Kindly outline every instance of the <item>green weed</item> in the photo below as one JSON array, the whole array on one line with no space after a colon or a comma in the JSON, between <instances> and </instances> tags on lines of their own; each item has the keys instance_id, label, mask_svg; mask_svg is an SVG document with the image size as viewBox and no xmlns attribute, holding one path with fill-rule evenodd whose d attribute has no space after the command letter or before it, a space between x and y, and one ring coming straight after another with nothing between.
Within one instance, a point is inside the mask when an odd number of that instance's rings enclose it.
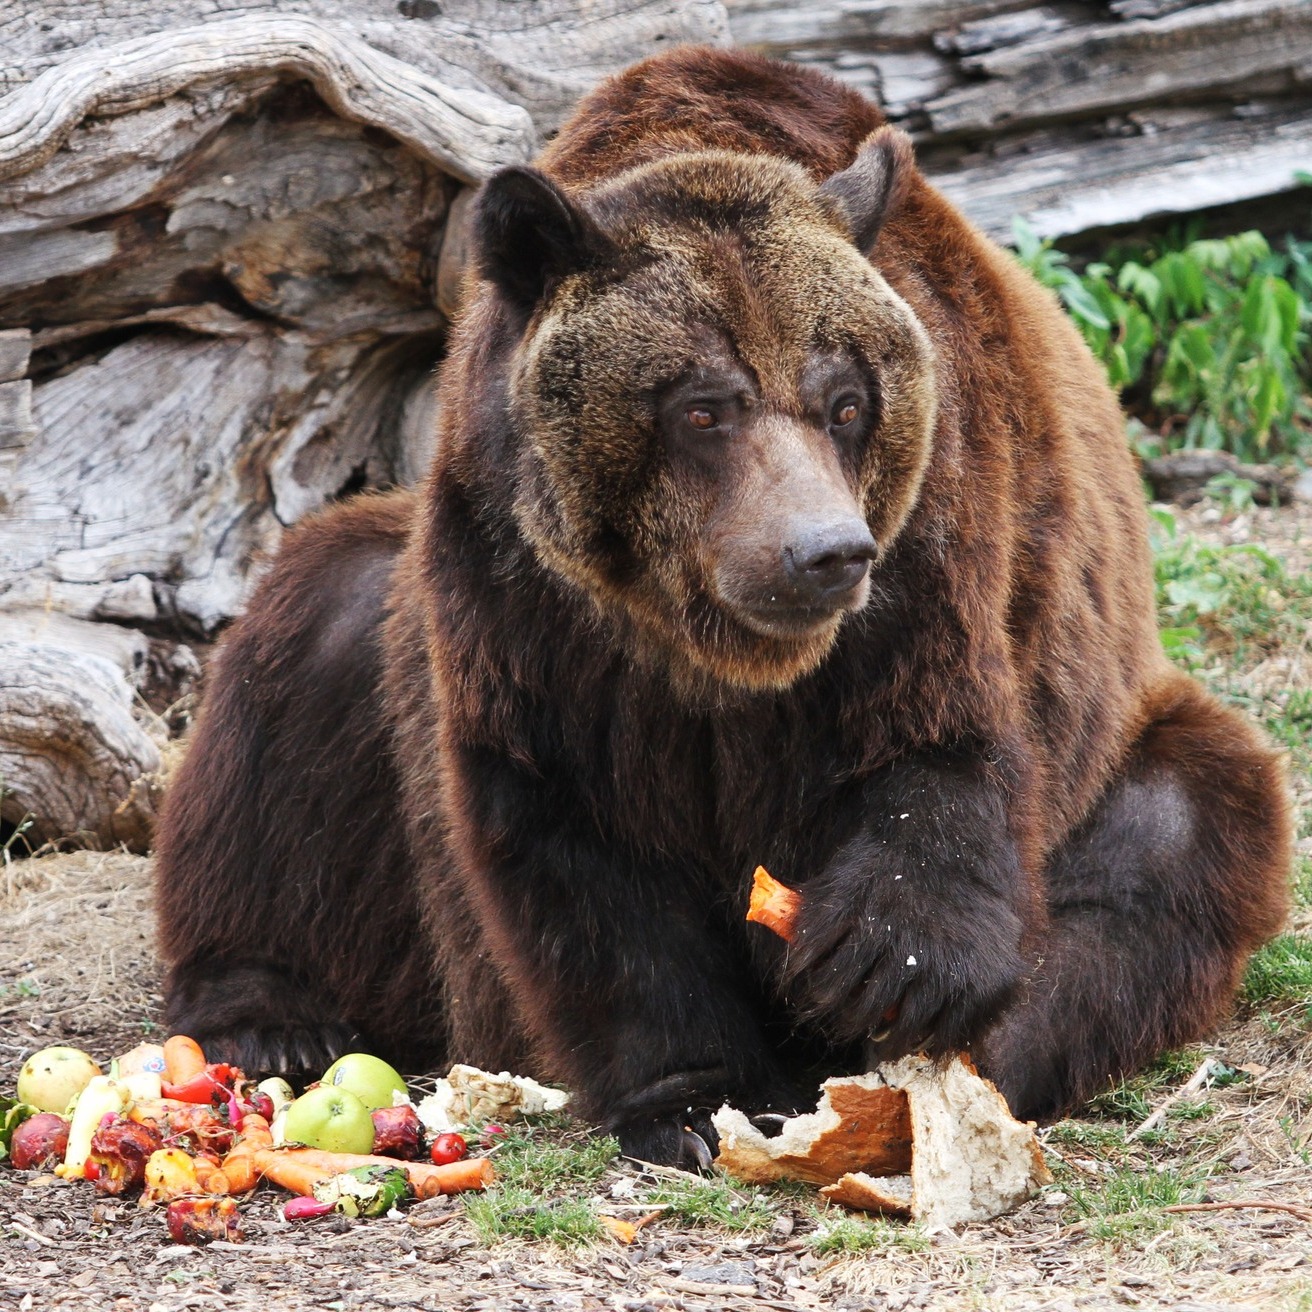
<instances>
[{"instance_id":1,"label":"green weed","mask_svg":"<svg viewBox=\"0 0 1312 1312\"><path fill-rule=\"evenodd\" d=\"M510 1239L531 1239L569 1246L595 1240L602 1232L590 1191L620 1153L618 1142L610 1137L575 1137L564 1142L545 1137L546 1133L559 1131L553 1126L515 1126L498 1142L494 1155L499 1181L485 1192L465 1196L466 1215L482 1243L490 1245Z\"/></svg>"},{"instance_id":2,"label":"green weed","mask_svg":"<svg viewBox=\"0 0 1312 1312\"><path fill-rule=\"evenodd\" d=\"M1107 1117L1134 1123L1145 1120L1164 1097L1194 1074L1207 1055L1199 1047L1188 1047L1164 1053L1138 1074L1119 1081L1090 1101L1089 1109ZM1107 1127L1099 1144L1099 1127L1082 1122L1065 1122L1053 1128L1049 1135L1059 1144L1058 1130L1069 1136L1068 1141L1087 1147L1124 1147L1124 1130ZM1215 1109L1211 1103L1201 1100L1178 1104L1170 1110L1169 1120L1201 1119ZM1222 1063L1214 1063L1207 1082L1210 1087L1221 1087L1245 1081L1247 1076ZM1170 1136L1159 1130L1146 1133L1139 1140L1146 1146L1152 1146Z\"/></svg>"},{"instance_id":3,"label":"green weed","mask_svg":"<svg viewBox=\"0 0 1312 1312\"><path fill-rule=\"evenodd\" d=\"M1296 859L1293 874L1293 898L1296 905L1304 908L1312 906L1312 857L1303 856Z\"/></svg>"},{"instance_id":4,"label":"green weed","mask_svg":"<svg viewBox=\"0 0 1312 1312\"><path fill-rule=\"evenodd\" d=\"M1291 576L1280 559L1258 545L1214 546L1188 534L1180 534L1173 512L1155 507L1151 520L1159 619L1163 629L1191 630L1228 650L1238 665L1288 645L1300 645L1312 614L1312 576ZM1306 716L1305 727L1312 730L1312 705L1300 702L1294 714Z\"/></svg>"},{"instance_id":5,"label":"green weed","mask_svg":"<svg viewBox=\"0 0 1312 1312\"><path fill-rule=\"evenodd\" d=\"M1067 1120L1054 1125L1047 1131L1047 1139L1055 1145L1076 1148L1101 1154L1123 1151L1126 1147L1126 1130L1122 1127L1075 1120Z\"/></svg>"},{"instance_id":6,"label":"green weed","mask_svg":"<svg viewBox=\"0 0 1312 1312\"><path fill-rule=\"evenodd\" d=\"M1278 1121L1279 1128L1295 1154L1304 1165L1312 1165L1312 1150L1309 1146L1309 1135L1300 1131L1294 1120L1291 1116L1281 1116Z\"/></svg>"},{"instance_id":7,"label":"green weed","mask_svg":"<svg viewBox=\"0 0 1312 1312\"><path fill-rule=\"evenodd\" d=\"M1242 996L1250 1005L1263 1006L1296 1004L1312 1007L1312 940L1293 934L1283 934L1261 947L1250 960L1242 986Z\"/></svg>"},{"instance_id":8,"label":"green weed","mask_svg":"<svg viewBox=\"0 0 1312 1312\"><path fill-rule=\"evenodd\" d=\"M619 1156L619 1142L612 1137L578 1138L562 1143L543 1137L540 1127L516 1126L508 1131L496 1148L494 1159L500 1181L509 1186L532 1188L545 1195L553 1195L565 1189L592 1186Z\"/></svg>"},{"instance_id":9,"label":"green weed","mask_svg":"<svg viewBox=\"0 0 1312 1312\"><path fill-rule=\"evenodd\" d=\"M539 1191L514 1185L499 1184L484 1192L469 1196L465 1203L466 1215L480 1240L488 1246L511 1239L530 1239L571 1246L597 1239L602 1232L594 1206L588 1199L564 1197L548 1199Z\"/></svg>"}]
</instances>

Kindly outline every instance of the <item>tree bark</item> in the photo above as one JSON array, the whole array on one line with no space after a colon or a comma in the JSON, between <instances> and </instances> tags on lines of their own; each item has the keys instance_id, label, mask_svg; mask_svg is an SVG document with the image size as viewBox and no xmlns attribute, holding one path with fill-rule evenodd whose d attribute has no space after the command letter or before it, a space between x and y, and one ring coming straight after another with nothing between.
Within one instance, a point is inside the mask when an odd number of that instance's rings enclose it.
<instances>
[{"instance_id":1,"label":"tree bark","mask_svg":"<svg viewBox=\"0 0 1312 1312\"><path fill-rule=\"evenodd\" d=\"M709 0L540 0L511 6L487 0L244 0L204 19L179 0L84 0L76 9L25 0L0 11L0 819L35 836L145 846L161 762L158 724L139 692L161 633L207 639L237 612L286 525L352 489L418 480L431 454L435 422L432 376L461 287L470 186L500 166L527 160L595 79L668 43L724 39L724 10Z\"/></svg>"},{"instance_id":2,"label":"tree bark","mask_svg":"<svg viewBox=\"0 0 1312 1312\"><path fill-rule=\"evenodd\" d=\"M1312 5L1305 0L1005 0L849 0L805 5L796 0L727 0L732 34L737 41L830 70L882 102L893 120L911 132L924 170L979 226L1005 242L1018 213L1042 236L1064 236L1293 191L1312 167Z\"/></svg>"}]
</instances>

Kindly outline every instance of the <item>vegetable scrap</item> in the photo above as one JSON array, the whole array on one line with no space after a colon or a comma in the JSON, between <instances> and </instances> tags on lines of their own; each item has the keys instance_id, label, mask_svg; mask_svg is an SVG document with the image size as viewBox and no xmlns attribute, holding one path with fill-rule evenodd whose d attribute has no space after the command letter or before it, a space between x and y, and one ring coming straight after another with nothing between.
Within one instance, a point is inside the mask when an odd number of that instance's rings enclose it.
<instances>
[{"instance_id":1,"label":"vegetable scrap","mask_svg":"<svg viewBox=\"0 0 1312 1312\"><path fill-rule=\"evenodd\" d=\"M377 1166L366 1166L339 1173L315 1185L313 1195L316 1201L327 1204L344 1215L369 1217L385 1215L407 1197L410 1187L406 1172L397 1167Z\"/></svg>"},{"instance_id":2,"label":"vegetable scrap","mask_svg":"<svg viewBox=\"0 0 1312 1312\"><path fill-rule=\"evenodd\" d=\"M496 1075L471 1066L457 1064L452 1067L447 1078L436 1082L436 1091L417 1105L417 1112L426 1130L433 1135L494 1119L512 1119L517 1116L538 1115L563 1109L569 1102L569 1093L547 1087L530 1078L514 1076L504 1071Z\"/></svg>"},{"instance_id":3,"label":"vegetable scrap","mask_svg":"<svg viewBox=\"0 0 1312 1312\"><path fill-rule=\"evenodd\" d=\"M240 1242L244 1237L240 1213L236 1201L230 1198L182 1198L169 1203L166 1212L166 1226L171 1239L177 1244L190 1245L204 1245L219 1239L228 1242Z\"/></svg>"},{"instance_id":4,"label":"vegetable scrap","mask_svg":"<svg viewBox=\"0 0 1312 1312\"><path fill-rule=\"evenodd\" d=\"M796 923L802 907L802 897L799 892L774 879L764 867L758 865L754 873L746 920L763 926L790 944L796 936ZM881 1018L884 1026L891 1026L897 1019L899 1008L896 1003L886 1009ZM873 1040L879 1041L888 1035L886 1029L871 1036ZM913 955L906 960L909 967L917 964Z\"/></svg>"},{"instance_id":5,"label":"vegetable scrap","mask_svg":"<svg viewBox=\"0 0 1312 1312\"><path fill-rule=\"evenodd\" d=\"M746 920L761 924L786 941L791 942L794 936L796 919L801 907L801 897L797 892L776 880L761 865L755 870Z\"/></svg>"},{"instance_id":6,"label":"vegetable scrap","mask_svg":"<svg viewBox=\"0 0 1312 1312\"><path fill-rule=\"evenodd\" d=\"M514 1077L458 1066L442 1084L449 1091L441 1127L427 1128L399 1075L375 1057L349 1053L299 1100L284 1080L249 1081L236 1066L208 1062L200 1046L188 1036L174 1035L162 1045L143 1044L111 1062L107 1075L91 1057L75 1049L53 1048L32 1055L23 1066L18 1099L0 1098L0 1158L23 1170L51 1169L62 1178L88 1180L101 1195L139 1195L142 1208L164 1206L167 1231L176 1243L239 1242L244 1236L239 1198L264 1182L298 1195L282 1209L288 1222L334 1213L356 1218L385 1215L408 1200L485 1188L497 1178L488 1157L468 1157L467 1143L451 1126L468 1124L476 1107L494 1107L502 1116L555 1104L566 1096ZM270 1121L292 1125L298 1137L277 1141ZM340 1151L344 1125L347 1139L364 1151Z\"/></svg>"}]
</instances>

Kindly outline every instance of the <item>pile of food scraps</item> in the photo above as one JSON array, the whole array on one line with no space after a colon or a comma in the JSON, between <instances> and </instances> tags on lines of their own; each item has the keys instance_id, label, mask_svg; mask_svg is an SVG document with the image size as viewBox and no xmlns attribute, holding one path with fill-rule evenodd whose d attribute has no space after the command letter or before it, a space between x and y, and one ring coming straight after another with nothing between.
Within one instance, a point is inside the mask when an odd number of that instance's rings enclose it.
<instances>
[{"instance_id":1,"label":"pile of food scraps","mask_svg":"<svg viewBox=\"0 0 1312 1312\"><path fill-rule=\"evenodd\" d=\"M304 1220L331 1213L368 1217L385 1214L406 1200L484 1188L496 1178L488 1157L470 1157L458 1127L476 1119L474 1113L532 1111L559 1104L564 1097L530 1082L459 1067L416 1107L400 1074L377 1057L355 1052L338 1060L298 1098L281 1078L254 1082L230 1064L207 1062L201 1047L188 1036L174 1035L161 1045L145 1043L111 1061L107 1074L90 1055L70 1047L51 1047L29 1056L19 1075L15 1098L0 1098L0 1158L17 1169L49 1169L62 1178L87 1180L101 1195L140 1195L141 1207L163 1207L168 1233L179 1244L242 1240L241 1200L263 1182L297 1194L282 1209L287 1220Z\"/></svg>"}]
</instances>

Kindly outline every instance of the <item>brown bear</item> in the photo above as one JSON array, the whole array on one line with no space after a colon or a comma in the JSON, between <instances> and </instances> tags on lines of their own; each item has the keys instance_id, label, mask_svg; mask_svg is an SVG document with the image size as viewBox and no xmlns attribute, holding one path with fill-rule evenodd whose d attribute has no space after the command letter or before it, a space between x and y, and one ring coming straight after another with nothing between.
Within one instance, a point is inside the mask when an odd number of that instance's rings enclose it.
<instances>
[{"instance_id":1,"label":"brown bear","mask_svg":"<svg viewBox=\"0 0 1312 1312\"><path fill-rule=\"evenodd\" d=\"M1254 730L1165 661L1156 633L1143 501L1114 395L1056 301L918 175L906 140L860 95L816 73L728 50L684 48L635 66L595 90L533 168L508 168L485 184L475 217L476 270L442 372L439 454L422 494L370 495L331 509L294 532L227 642L159 835L158 895L170 1025L248 1068L315 1072L351 1044L414 1068L453 1058L563 1080L630 1153L655 1161L704 1161L713 1107L789 1108L822 1076L909 1052L970 1050L1023 1117L1052 1117L1165 1048L1201 1036L1227 1007L1247 954L1282 923L1291 832L1281 765ZM803 895L792 946L743 918L757 864Z\"/></svg>"}]
</instances>

